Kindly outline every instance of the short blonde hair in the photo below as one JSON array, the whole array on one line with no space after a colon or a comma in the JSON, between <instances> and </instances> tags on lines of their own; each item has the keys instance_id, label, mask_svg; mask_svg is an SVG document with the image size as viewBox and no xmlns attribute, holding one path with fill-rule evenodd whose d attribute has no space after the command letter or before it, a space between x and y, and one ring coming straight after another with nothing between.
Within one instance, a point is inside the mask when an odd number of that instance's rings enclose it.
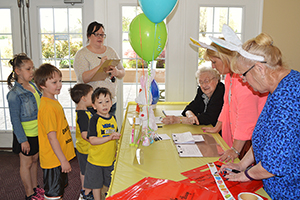
<instances>
[{"instance_id":1,"label":"short blonde hair","mask_svg":"<svg viewBox=\"0 0 300 200\"><path fill-rule=\"evenodd\" d=\"M245 42L242 47L243 49L252 54L261 56L265 58L266 66L271 69L274 70L285 68L287 68L283 62L282 57L281 50L280 52L279 48L273 45L273 40L271 36L265 33L261 33L256 37ZM245 65L249 66L255 64L257 61L252 60L245 58L239 54L237 54L231 63L231 68L234 73L236 73L240 74L242 72L239 72L238 67L240 65Z\"/></svg>"},{"instance_id":2,"label":"short blonde hair","mask_svg":"<svg viewBox=\"0 0 300 200\"><path fill-rule=\"evenodd\" d=\"M210 73L214 79L215 77L219 83L220 79L220 75L219 72L211 67L201 67L199 68L198 69L195 74L197 81L198 85L199 83L199 78L201 74L206 73Z\"/></svg>"}]
</instances>

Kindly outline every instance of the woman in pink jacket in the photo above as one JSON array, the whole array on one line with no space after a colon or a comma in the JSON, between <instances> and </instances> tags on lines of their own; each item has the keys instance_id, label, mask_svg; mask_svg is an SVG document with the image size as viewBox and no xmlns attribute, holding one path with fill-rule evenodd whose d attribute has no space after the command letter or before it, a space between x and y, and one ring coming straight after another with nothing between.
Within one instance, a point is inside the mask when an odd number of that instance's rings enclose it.
<instances>
[{"instance_id":1,"label":"woman in pink jacket","mask_svg":"<svg viewBox=\"0 0 300 200\"><path fill-rule=\"evenodd\" d=\"M213 127L203 127L204 132L212 132L216 133L222 130L222 136L225 141L231 148L223 153L219 160L227 162L232 161L238 157L241 159L251 146L251 138L255 125L267 99L267 94L261 94L253 90L248 83L244 83L242 79L239 75L232 72L230 68L230 62L236 53L219 46L213 42L210 46L206 45L200 47L208 48L207 49L204 55L205 59L212 62L212 67L219 71L220 75L226 75L225 82L225 87L224 102L222 110L219 116L217 124Z\"/></svg>"}]
</instances>

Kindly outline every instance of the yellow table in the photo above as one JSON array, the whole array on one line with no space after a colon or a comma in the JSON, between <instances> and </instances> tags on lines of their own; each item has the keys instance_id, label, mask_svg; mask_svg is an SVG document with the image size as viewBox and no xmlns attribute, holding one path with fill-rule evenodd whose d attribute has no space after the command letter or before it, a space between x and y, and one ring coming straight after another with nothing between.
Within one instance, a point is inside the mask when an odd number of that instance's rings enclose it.
<instances>
[{"instance_id":1,"label":"yellow table","mask_svg":"<svg viewBox=\"0 0 300 200\"><path fill-rule=\"evenodd\" d=\"M129 145L132 128L127 118L132 117L136 114L136 104L133 102L129 102L124 118L121 132L122 136L119 142L118 148L117 159L115 165L115 169L112 175L112 180L109 192L109 196L117 193L125 189L146 177L151 177L176 181L187 179L181 173L198 167L204 165L209 162L216 162L220 157L187 158L180 158L172 140L166 140L154 142L154 143L147 147L139 145L143 152L143 163L139 165L136 160L135 156L137 147L131 146ZM176 124L172 125L163 125L163 128L158 128L158 134L166 134L171 137L171 133L180 133L188 131L194 134L198 133L205 134L202 130L200 126L180 124ZM159 102L154 110L155 116L163 116L162 110L183 110L187 104L187 102ZM228 146L218 133L213 133L212 135L216 141L225 150L230 148ZM260 189L257 193L261 195L270 198L263 189Z\"/></svg>"}]
</instances>

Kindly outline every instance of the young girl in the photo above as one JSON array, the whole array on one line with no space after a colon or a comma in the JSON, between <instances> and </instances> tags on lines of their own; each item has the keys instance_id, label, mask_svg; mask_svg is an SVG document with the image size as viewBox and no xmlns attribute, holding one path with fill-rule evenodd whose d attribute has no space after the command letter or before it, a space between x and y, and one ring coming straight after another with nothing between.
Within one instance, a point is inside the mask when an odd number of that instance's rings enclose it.
<instances>
[{"instance_id":1,"label":"young girl","mask_svg":"<svg viewBox=\"0 0 300 200\"><path fill-rule=\"evenodd\" d=\"M43 189L38 187L37 180L37 166L39 146L38 145L38 129L37 116L41 93L33 82L31 82L33 77L34 67L32 61L26 54L22 53L13 56L15 57L8 62L13 67L13 71L9 76L7 80L10 91L7 95L11 121L13 128L13 152L20 155L20 174L26 193L25 200L36 200L43 199ZM12 86L12 80L16 81Z\"/></svg>"}]
</instances>

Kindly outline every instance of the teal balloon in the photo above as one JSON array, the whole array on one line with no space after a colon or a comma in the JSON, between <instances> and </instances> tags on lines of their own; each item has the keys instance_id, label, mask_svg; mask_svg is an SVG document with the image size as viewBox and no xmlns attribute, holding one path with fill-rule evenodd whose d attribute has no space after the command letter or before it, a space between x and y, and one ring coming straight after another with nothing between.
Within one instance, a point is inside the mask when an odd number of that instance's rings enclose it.
<instances>
[{"instance_id":1,"label":"teal balloon","mask_svg":"<svg viewBox=\"0 0 300 200\"><path fill-rule=\"evenodd\" d=\"M139 0L139 4L141 7L146 16L154 23L159 23L165 19L171 12L174 8L177 2L177 0Z\"/></svg>"},{"instance_id":2,"label":"teal balloon","mask_svg":"<svg viewBox=\"0 0 300 200\"><path fill-rule=\"evenodd\" d=\"M144 13L142 13L135 17L131 22L129 28L129 41L131 45L134 50L143 60L147 61L151 61L156 59L164 49L167 39L167 31L165 23L163 21L157 24L155 24L148 19Z\"/></svg>"}]
</instances>

